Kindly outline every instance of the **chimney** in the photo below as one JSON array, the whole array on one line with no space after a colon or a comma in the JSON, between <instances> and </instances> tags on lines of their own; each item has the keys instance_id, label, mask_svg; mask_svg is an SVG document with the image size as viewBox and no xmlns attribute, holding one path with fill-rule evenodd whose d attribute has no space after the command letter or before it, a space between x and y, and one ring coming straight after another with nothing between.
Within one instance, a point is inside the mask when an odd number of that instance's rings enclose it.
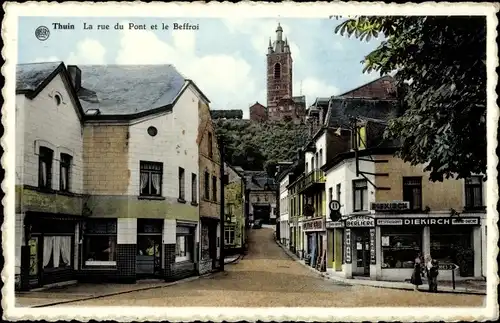
<instances>
[{"instance_id":1,"label":"chimney","mask_svg":"<svg viewBox=\"0 0 500 323\"><path fill-rule=\"evenodd\" d=\"M71 81L76 91L78 91L81 87L81 70L75 65L68 65L68 67L67 68L70 75Z\"/></svg>"}]
</instances>

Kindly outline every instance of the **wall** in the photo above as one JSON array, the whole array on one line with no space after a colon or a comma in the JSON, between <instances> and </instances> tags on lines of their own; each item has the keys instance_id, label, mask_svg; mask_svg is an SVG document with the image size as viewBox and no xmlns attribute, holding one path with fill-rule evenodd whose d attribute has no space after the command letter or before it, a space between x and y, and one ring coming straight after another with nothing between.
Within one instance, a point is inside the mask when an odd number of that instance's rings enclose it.
<instances>
[{"instance_id":1,"label":"wall","mask_svg":"<svg viewBox=\"0 0 500 323\"><path fill-rule=\"evenodd\" d=\"M243 200L242 183L241 181L233 180L232 182L225 186L225 202L226 206L225 213L230 215L228 205L232 204L231 222L226 222L226 226L230 224L235 226L235 243L231 248L241 248L243 244L244 229L245 221Z\"/></svg>"},{"instance_id":2,"label":"wall","mask_svg":"<svg viewBox=\"0 0 500 323\"><path fill-rule=\"evenodd\" d=\"M267 121L268 117L267 115L266 108L262 105L257 103L249 107L250 120L253 121L258 122L262 122Z\"/></svg>"},{"instance_id":3,"label":"wall","mask_svg":"<svg viewBox=\"0 0 500 323\"><path fill-rule=\"evenodd\" d=\"M199 192L200 200L199 212L200 216L220 218L220 155L217 140L217 138L210 114L209 106L204 103L200 102L198 106L199 113L197 138L199 146L199 154L198 158L199 164ZM205 173L207 170L209 174L209 199L206 199L205 194ZM217 188L216 201L213 200L213 189L212 180L213 176L216 176L217 180L216 190ZM209 144L212 148L212 156L209 156ZM209 133L212 133L212 139L209 143Z\"/></svg>"},{"instance_id":4,"label":"wall","mask_svg":"<svg viewBox=\"0 0 500 323\"><path fill-rule=\"evenodd\" d=\"M328 193L329 188L333 188L333 198L336 198L336 185L341 183L341 198L340 202L341 206L340 212L344 215L353 213L353 190L352 181L358 179L364 179L360 176L356 177L356 169L355 160L352 158L343 161L326 172L326 182L325 189ZM359 169L362 171L373 173L375 172L374 163L365 161L359 161ZM368 208L371 202L375 202L376 190L369 182L368 185ZM370 181L375 182L374 175L366 175ZM327 206L330 201L327 192Z\"/></svg>"},{"instance_id":5,"label":"wall","mask_svg":"<svg viewBox=\"0 0 500 323\"><path fill-rule=\"evenodd\" d=\"M375 171L378 173L389 173L387 177L378 176L376 179L376 186L390 187L390 190L378 190L376 193L376 201L382 201L403 200L403 176L422 176L422 207L430 206L431 211L449 211L450 208L461 208L464 204L464 181L451 179L433 183L428 180L430 174L423 171L424 165L413 166L404 162L400 159L389 155L373 156L376 159L388 160L388 163L379 163L375 164Z\"/></svg>"}]
</instances>

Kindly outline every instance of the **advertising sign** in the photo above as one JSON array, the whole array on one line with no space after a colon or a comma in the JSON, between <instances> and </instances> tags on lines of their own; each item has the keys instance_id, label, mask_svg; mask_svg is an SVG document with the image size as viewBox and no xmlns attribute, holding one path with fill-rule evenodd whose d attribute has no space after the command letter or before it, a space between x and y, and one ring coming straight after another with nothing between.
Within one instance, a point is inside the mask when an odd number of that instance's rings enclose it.
<instances>
[{"instance_id":1,"label":"advertising sign","mask_svg":"<svg viewBox=\"0 0 500 323\"><path fill-rule=\"evenodd\" d=\"M409 208L409 202L407 201L389 201L387 202L372 202L371 205L371 209L378 212L384 212L399 211L408 210Z\"/></svg>"},{"instance_id":2,"label":"advertising sign","mask_svg":"<svg viewBox=\"0 0 500 323\"><path fill-rule=\"evenodd\" d=\"M336 228L340 228L344 227L344 223L340 221L329 221L327 222L326 223L326 227L327 229Z\"/></svg>"},{"instance_id":3,"label":"advertising sign","mask_svg":"<svg viewBox=\"0 0 500 323\"><path fill-rule=\"evenodd\" d=\"M435 217L423 218L419 218L401 218L379 219L376 220L376 224L380 226L388 226L392 225L403 226L427 226L450 225L480 225L480 217L464 217L460 218L442 217Z\"/></svg>"},{"instance_id":4,"label":"advertising sign","mask_svg":"<svg viewBox=\"0 0 500 323\"><path fill-rule=\"evenodd\" d=\"M375 250L376 237L375 228L371 228L370 231L370 263L372 264L376 264L376 248Z\"/></svg>"},{"instance_id":5,"label":"advertising sign","mask_svg":"<svg viewBox=\"0 0 500 323\"><path fill-rule=\"evenodd\" d=\"M354 217L347 220L346 221L346 227L371 227L375 226L375 221L374 219L369 217L360 216L358 217Z\"/></svg>"},{"instance_id":6,"label":"advertising sign","mask_svg":"<svg viewBox=\"0 0 500 323\"><path fill-rule=\"evenodd\" d=\"M318 218L320 219L316 219L305 221L303 223L303 231L323 231L325 230L325 226L324 222L325 222L323 218Z\"/></svg>"},{"instance_id":7,"label":"advertising sign","mask_svg":"<svg viewBox=\"0 0 500 323\"><path fill-rule=\"evenodd\" d=\"M345 232L345 262L347 263L351 263L351 231L350 229L346 229Z\"/></svg>"}]
</instances>

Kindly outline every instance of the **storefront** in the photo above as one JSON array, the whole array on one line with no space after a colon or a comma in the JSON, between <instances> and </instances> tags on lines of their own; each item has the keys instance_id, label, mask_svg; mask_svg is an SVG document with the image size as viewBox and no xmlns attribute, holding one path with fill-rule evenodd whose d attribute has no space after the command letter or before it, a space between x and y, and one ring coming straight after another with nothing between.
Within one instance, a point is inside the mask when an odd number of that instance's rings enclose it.
<instances>
[{"instance_id":1,"label":"storefront","mask_svg":"<svg viewBox=\"0 0 500 323\"><path fill-rule=\"evenodd\" d=\"M216 268L217 254L217 226L219 222L217 218L205 217L201 217L201 232L200 241L201 257L199 263L199 274L204 274L210 272Z\"/></svg>"},{"instance_id":2,"label":"storefront","mask_svg":"<svg viewBox=\"0 0 500 323\"><path fill-rule=\"evenodd\" d=\"M415 262L415 258L419 255L426 256L430 255L434 259L438 260L441 265L454 264L459 267L455 272L458 279L469 277L481 277L481 244L481 229L479 217L463 217L459 218L443 217L417 217L407 216L399 218L380 218L376 219L378 241L381 247L376 251L380 253L380 260L377 264L377 278L384 280L408 280L411 276ZM451 270L442 269L439 278L445 280L451 279Z\"/></svg>"},{"instance_id":3,"label":"storefront","mask_svg":"<svg viewBox=\"0 0 500 323\"><path fill-rule=\"evenodd\" d=\"M371 217L359 215L350 218L345 221L344 240L345 277L350 278L354 276L366 276L374 278L376 258L375 220Z\"/></svg>"},{"instance_id":4,"label":"storefront","mask_svg":"<svg viewBox=\"0 0 500 323\"><path fill-rule=\"evenodd\" d=\"M327 246L327 268L331 268L334 272L339 272L343 271L343 264L345 263L344 254L344 223L339 221L338 222L328 221L326 223L328 245Z\"/></svg>"},{"instance_id":5,"label":"storefront","mask_svg":"<svg viewBox=\"0 0 500 323\"><path fill-rule=\"evenodd\" d=\"M308 256L310 266L316 267L317 263L326 253L326 239L325 222L324 218L317 218L315 219L307 220L303 221L302 226L303 232L305 233L307 244L307 249L305 250Z\"/></svg>"},{"instance_id":6,"label":"storefront","mask_svg":"<svg viewBox=\"0 0 500 323\"><path fill-rule=\"evenodd\" d=\"M176 221L176 229L175 252L174 257L170 258L168 264L172 269L169 276L165 278L168 280L177 280L197 274L197 270L196 266L197 260L196 253L196 228L197 224L195 222L181 221Z\"/></svg>"},{"instance_id":7,"label":"storefront","mask_svg":"<svg viewBox=\"0 0 500 323\"><path fill-rule=\"evenodd\" d=\"M138 277L158 277L163 276L162 255L163 251L162 244L162 239L163 219L137 219L137 245L136 268L136 273Z\"/></svg>"},{"instance_id":8,"label":"storefront","mask_svg":"<svg viewBox=\"0 0 500 323\"><path fill-rule=\"evenodd\" d=\"M24 220L25 230L24 235L26 248L23 256L21 260L22 275L21 280L23 289L29 289L60 282L69 281L75 279L75 234L77 226L77 218L58 214L27 212Z\"/></svg>"}]
</instances>

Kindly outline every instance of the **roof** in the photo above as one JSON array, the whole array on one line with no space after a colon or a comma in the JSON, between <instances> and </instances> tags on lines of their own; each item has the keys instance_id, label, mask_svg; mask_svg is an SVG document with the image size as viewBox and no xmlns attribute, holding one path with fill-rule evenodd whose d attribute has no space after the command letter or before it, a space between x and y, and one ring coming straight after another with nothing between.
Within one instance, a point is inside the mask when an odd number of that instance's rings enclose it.
<instances>
[{"instance_id":1,"label":"roof","mask_svg":"<svg viewBox=\"0 0 500 323\"><path fill-rule=\"evenodd\" d=\"M16 67L16 92L32 91L36 91L43 83L57 68L63 64L60 60L57 62L46 62L38 63L18 64Z\"/></svg>"},{"instance_id":2,"label":"roof","mask_svg":"<svg viewBox=\"0 0 500 323\"><path fill-rule=\"evenodd\" d=\"M179 95L187 80L171 65L126 65L122 66L114 65L78 65L81 71L82 87L78 94L85 111L89 109L99 109L102 115L126 115L139 113L173 104L175 99Z\"/></svg>"},{"instance_id":3,"label":"roof","mask_svg":"<svg viewBox=\"0 0 500 323\"><path fill-rule=\"evenodd\" d=\"M301 104L305 105L306 101L306 100L305 96L293 96L292 99L295 103L300 104Z\"/></svg>"},{"instance_id":4,"label":"roof","mask_svg":"<svg viewBox=\"0 0 500 323\"><path fill-rule=\"evenodd\" d=\"M250 190L259 191L270 190L274 190L276 184L274 179L268 176L267 171L244 171L244 175L246 180L246 184L247 184L246 188ZM266 189L266 185L270 185L269 189Z\"/></svg>"},{"instance_id":5,"label":"roof","mask_svg":"<svg viewBox=\"0 0 500 323\"><path fill-rule=\"evenodd\" d=\"M389 81L394 82L394 78L393 77L389 75L386 75L381 77L367 83L361 85L355 88L336 96L337 97L343 97L352 95L352 94L358 90L363 89L361 88L366 88L375 83L377 83L381 81ZM368 95L369 98L372 95Z\"/></svg>"},{"instance_id":6,"label":"roof","mask_svg":"<svg viewBox=\"0 0 500 323\"><path fill-rule=\"evenodd\" d=\"M375 147L373 148L364 149L358 151L358 157L368 156L373 155L393 155L397 151L397 147ZM347 152L340 153L336 155L336 156L319 168L325 172L326 172L344 160L352 158L355 158L356 154L354 151L349 151Z\"/></svg>"}]
</instances>

